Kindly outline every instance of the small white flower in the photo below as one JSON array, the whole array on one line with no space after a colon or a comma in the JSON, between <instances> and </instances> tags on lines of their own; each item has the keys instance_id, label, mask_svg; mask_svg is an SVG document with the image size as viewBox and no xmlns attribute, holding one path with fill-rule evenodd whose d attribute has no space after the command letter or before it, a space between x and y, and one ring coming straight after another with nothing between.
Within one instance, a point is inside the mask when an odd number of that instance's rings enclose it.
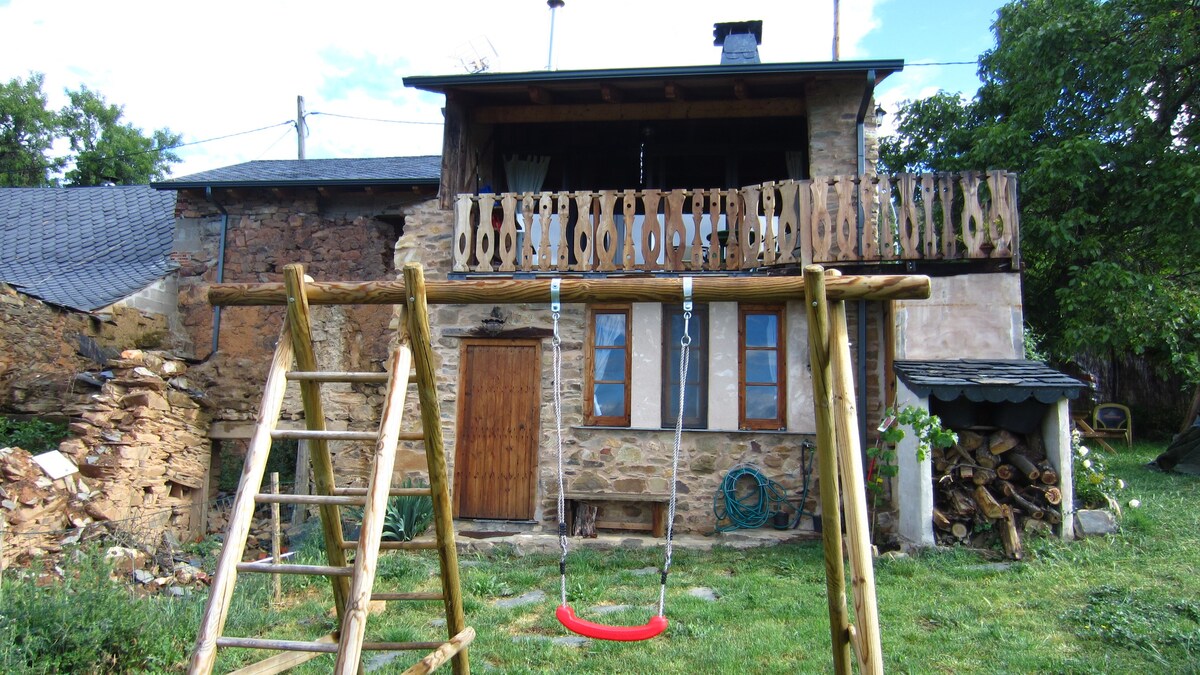
<instances>
[{"instance_id":1,"label":"small white flower","mask_svg":"<svg viewBox=\"0 0 1200 675\"><path fill-rule=\"evenodd\" d=\"M1126 486L1125 482L1121 479L1117 479L1117 485L1118 489L1124 489Z\"/></svg>"},{"instance_id":2,"label":"small white flower","mask_svg":"<svg viewBox=\"0 0 1200 675\"><path fill-rule=\"evenodd\" d=\"M1082 461L1082 465L1086 468L1090 469L1092 467L1092 463L1091 460L1086 459Z\"/></svg>"},{"instance_id":3,"label":"small white flower","mask_svg":"<svg viewBox=\"0 0 1200 675\"><path fill-rule=\"evenodd\" d=\"M1136 499L1132 499L1128 501L1128 506L1132 508L1139 508L1141 504L1140 500Z\"/></svg>"},{"instance_id":4,"label":"small white flower","mask_svg":"<svg viewBox=\"0 0 1200 675\"><path fill-rule=\"evenodd\" d=\"M1081 457L1085 457L1090 453L1089 449L1085 446L1080 446L1079 449L1079 454Z\"/></svg>"}]
</instances>

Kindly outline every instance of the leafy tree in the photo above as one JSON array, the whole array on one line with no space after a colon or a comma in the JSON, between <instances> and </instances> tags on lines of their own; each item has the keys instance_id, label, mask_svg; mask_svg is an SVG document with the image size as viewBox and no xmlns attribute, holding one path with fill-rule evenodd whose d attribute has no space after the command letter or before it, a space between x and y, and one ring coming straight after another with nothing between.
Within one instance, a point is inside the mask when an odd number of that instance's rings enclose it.
<instances>
[{"instance_id":1,"label":"leafy tree","mask_svg":"<svg viewBox=\"0 0 1200 675\"><path fill-rule=\"evenodd\" d=\"M123 122L123 107L108 104L100 94L83 87L78 91L66 91L70 104L57 111L50 110L43 89L44 75L34 73L24 80L16 78L6 84L0 84L0 186L40 187L59 184L64 178L67 185L138 184L165 177L169 172L169 166L180 158L169 150L180 143L182 137L165 128L146 135L133 125ZM63 156L53 156L53 150L57 141L60 147L70 147L70 152Z\"/></svg>"},{"instance_id":2,"label":"leafy tree","mask_svg":"<svg viewBox=\"0 0 1200 675\"><path fill-rule=\"evenodd\" d=\"M1003 6L993 27L997 44L980 57L981 90L971 101L946 93L906 104L898 114L898 136L884 141L880 154L889 170L1013 169L1021 174L1022 245L1026 317L1054 354L1129 352L1143 354L1161 369L1200 383L1200 102L1200 3L1177 0L1018 0Z\"/></svg>"},{"instance_id":3,"label":"leafy tree","mask_svg":"<svg viewBox=\"0 0 1200 675\"><path fill-rule=\"evenodd\" d=\"M84 86L79 91L67 92L71 103L61 111L63 127L75 156L74 167L66 173L67 182L72 185L131 184L144 183L168 176L170 163L181 161L178 156L168 150L160 149L173 147L181 142L181 136L165 128L157 130L149 137L143 135L142 131L131 125L122 123L123 107L108 104L102 96Z\"/></svg>"},{"instance_id":4,"label":"leafy tree","mask_svg":"<svg viewBox=\"0 0 1200 675\"><path fill-rule=\"evenodd\" d=\"M47 100L42 90L44 78L41 74L33 74L27 79L15 78L9 82L0 84L0 187L38 186L47 184L51 173L61 170L65 163L65 158L52 158L47 155L59 131L58 115L47 108Z\"/></svg>"}]
</instances>

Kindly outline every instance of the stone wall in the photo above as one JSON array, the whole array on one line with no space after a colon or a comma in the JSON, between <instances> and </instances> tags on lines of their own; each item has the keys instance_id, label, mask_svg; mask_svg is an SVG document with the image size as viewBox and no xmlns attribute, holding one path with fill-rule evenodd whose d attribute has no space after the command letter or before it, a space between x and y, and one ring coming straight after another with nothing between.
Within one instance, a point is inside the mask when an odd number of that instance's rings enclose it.
<instances>
[{"instance_id":1,"label":"stone wall","mask_svg":"<svg viewBox=\"0 0 1200 675\"><path fill-rule=\"evenodd\" d=\"M809 83L806 88L806 99L809 134L809 166L810 176L825 176L857 173L857 144L856 119L866 82L846 80L822 80ZM874 172L878 156L875 128L874 103L872 99L865 116L866 156L867 172Z\"/></svg>"},{"instance_id":2,"label":"stone wall","mask_svg":"<svg viewBox=\"0 0 1200 675\"><path fill-rule=\"evenodd\" d=\"M99 368L107 358L133 347L156 348L172 347L171 338L165 317L146 314L130 307L117 305L92 315L59 308L18 292L6 285L0 283L0 411L36 415L56 414L70 416L72 404L85 400L87 392L80 391L75 375Z\"/></svg>"}]
</instances>

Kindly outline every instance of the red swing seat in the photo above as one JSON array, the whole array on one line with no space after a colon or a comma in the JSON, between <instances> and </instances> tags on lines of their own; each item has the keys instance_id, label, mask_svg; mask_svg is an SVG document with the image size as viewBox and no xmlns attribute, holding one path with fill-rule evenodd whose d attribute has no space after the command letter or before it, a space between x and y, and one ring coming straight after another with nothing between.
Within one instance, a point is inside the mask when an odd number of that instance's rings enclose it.
<instances>
[{"instance_id":1,"label":"red swing seat","mask_svg":"<svg viewBox=\"0 0 1200 675\"><path fill-rule=\"evenodd\" d=\"M668 621L664 615L653 615L646 624L641 626L612 626L600 624L578 618L571 607L565 604L559 606L556 611L556 616L562 625L572 632L587 637L604 640L615 641L637 641L649 639L657 636L664 632L668 626Z\"/></svg>"}]
</instances>

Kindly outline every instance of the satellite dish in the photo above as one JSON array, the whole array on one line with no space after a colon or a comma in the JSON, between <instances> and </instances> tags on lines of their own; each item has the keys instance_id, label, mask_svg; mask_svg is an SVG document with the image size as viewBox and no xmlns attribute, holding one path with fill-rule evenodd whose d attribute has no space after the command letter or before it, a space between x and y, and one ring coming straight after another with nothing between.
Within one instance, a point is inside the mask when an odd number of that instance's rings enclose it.
<instances>
[{"instance_id":1,"label":"satellite dish","mask_svg":"<svg viewBox=\"0 0 1200 675\"><path fill-rule=\"evenodd\" d=\"M473 74L487 71L497 67L499 62L499 55L488 38L482 35L473 38L456 49L452 57L465 72Z\"/></svg>"}]
</instances>

